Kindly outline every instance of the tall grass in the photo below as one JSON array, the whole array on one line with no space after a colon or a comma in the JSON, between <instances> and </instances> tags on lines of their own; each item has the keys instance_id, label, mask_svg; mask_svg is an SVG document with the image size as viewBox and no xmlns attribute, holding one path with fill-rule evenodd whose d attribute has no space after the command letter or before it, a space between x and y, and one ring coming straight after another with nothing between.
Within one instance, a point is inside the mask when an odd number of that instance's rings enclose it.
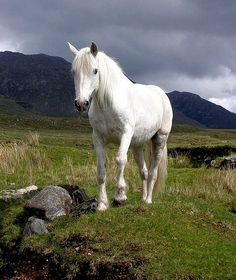
<instances>
[{"instance_id":1,"label":"tall grass","mask_svg":"<svg viewBox=\"0 0 236 280\"><path fill-rule=\"evenodd\" d=\"M26 136L26 143L27 143L32 146L37 147L39 146L39 142L40 134L36 132L29 132Z\"/></svg>"},{"instance_id":2,"label":"tall grass","mask_svg":"<svg viewBox=\"0 0 236 280\"><path fill-rule=\"evenodd\" d=\"M187 168L192 166L190 158L186 155L184 155L176 153L174 156L169 157L168 162L169 166L176 168Z\"/></svg>"},{"instance_id":3,"label":"tall grass","mask_svg":"<svg viewBox=\"0 0 236 280\"><path fill-rule=\"evenodd\" d=\"M183 185L179 182L177 182L169 188L169 193L181 194L189 196L208 198L217 198L221 199L227 196L236 196L236 174L235 170L227 170L223 171L215 169L210 172L205 171L201 172L201 174L197 175L197 168L196 170L196 176L193 180L192 184L188 186Z\"/></svg>"},{"instance_id":4,"label":"tall grass","mask_svg":"<svg viewBox=\"0 0 236 280\"><path fill-rule=\"evenodd\" d=\"M14 173L20 170L27 168L29 171L29 176L30 174L30 170L36 170L34 169L41 171L45 169L48 165L48 159L44 153L37 149L23 142L18 143L14 142L16 143L6 144L0 144L0 171L2 171L8 173Z\"/></svg>"},{"instance_id":5,"label":"tall grass","mask_svg":"<svg viewBox=\"0 0 236 280\"><path fill-rule=\"evenodd\" d=\"M182 181L187 174L180 177L167 188L166 192L174 194L180 194L188 196L211 198L220 198L228 195L232 196L236 195L236 170L228 170L224 171L216 169L195 168L195 174L189 185ZM66 170L66 179L68 184L78 184L82 186L97 186L96 175L96 164L94 158L90 157L86 162L86 164L78 166L74 165L71 158L68 157L63 160L63 165ZM141 190L141 178L140 180L138 169L132 156L130 156L125 171L125 179L130 190L136 192ZM114 187L116 186L117 168L114 157L110 155L107 159L107 174L106 178L108 190L110 186ZM190 160L184 156L178 156L169 160L171 170L170 172L178 173L178 170L183 170L186 168L192 171Z\"/></svg>"},{"instance_id":6,"label":"tall grass","mask_svg":"<svg viewBox=\"0 0 236 280\"><path fill-rule=\"evenodd\" d=\"M68 184L78 184L81 186L97 186L96 173L97 173L96 168L96 162L93 156L88 156L86 164L80 165L74 165L72 160L70 157L66 157L63 161L63 167L66 171L66 180ZM138 191L141 184L139 177L138 169L134 161L133 157L130 157L127 165L125 171L125 177L127 184L128 188L134 191ZM107 156L106 163L106 181L108 186L116 186L117 176L117 166L115 162L115 156Z\"/></svg>"},{"instance_id":7,"label":"tall grass","mask_svg":"<svg viewBox=\"0 0 236 280\"><path fill-rule=\"evenodd\" d=\"M15 182L21 185L26 185L30 183L38 184L43 186L49 184L68 184L79 185L86 188L97 186L96 175L96 161L94 157L94 152L90 153L78 163L72 152L65 157L55 159L52 147L40 147L40 134L30 132L24 139L24 141L0 144L0 172L11 175L2 175L1 180L5 180L3 185L7 185L7 182ZM236 170L223 171L215 169L195 168L191 168L191 163L187 156L176 155L175 157L169 159L169 176L172 176L172 180L165 192L176 194L188 195L187 196L217 198L236 195ZM131 154L129 154L128 163L125 170L125 178L129 189L134 192L141 191L141 182L136 164ZM116 186L117 168L115 161L115 151L108 149L107 162L107 181L108 189ZM54 160L50 160L51 156Z\"/></svg>"}]
</instances>

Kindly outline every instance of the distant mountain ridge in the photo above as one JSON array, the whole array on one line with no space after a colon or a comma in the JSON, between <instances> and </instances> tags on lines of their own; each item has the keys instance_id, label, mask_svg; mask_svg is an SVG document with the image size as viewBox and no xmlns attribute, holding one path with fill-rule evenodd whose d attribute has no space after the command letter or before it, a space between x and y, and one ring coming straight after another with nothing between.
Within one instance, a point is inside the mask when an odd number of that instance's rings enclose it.
<instances>
[{"instance_id":1,"label":"distant mountain ridge","mask_svg":"<svg viewBox=\"0 0 236 280\"><path fill-rule=\"evenodd\" d=\"M71 64L62 58L43 54L27 55L7 51L0 53L0 114L23 114L23 115L35 113L47 116L62 117L69 117L76 114L74 107L74 86L71 71ZM236 114L228 111L222 107L208 101L193 93L173 91L168 94L174 110L174 123L181 124L187 124L204 127L213 128L227 128L236 129Z\"/></svg>"},{"instance_id":2,"label":"distant mountain ridge","mask_svg":"<svg viewBox=\"0 0 236 280\"><path fill-rule=\"evenodd\" d=\"M0 95L1 95L14 100L19 104L26 105L28 103L31 108L32 109L44 115L53 116L71 116L74 111L74 107L73 103L74 97L74 86L70 70L71 64L62 58L50 56L44 54L30 55L26 55L19 53L15 53L6 51L8 52L0 52Z\"/></svg>"},{"instance_id":3,"label":"distant mountain ridge","mask_svg":"<svg viewBox=\"0 0 236 280\"><path fill-rule=\"evenodd\" d=\"M236 129L236 114L231 112L227 110L221 106L208 101L195 94L187 92L182 92L174 91L167 94L172 104L174 112L181 112L185 116L197 122L206 127L211 128L232 129L232 128Z\"/></svg>"}]
</instances>

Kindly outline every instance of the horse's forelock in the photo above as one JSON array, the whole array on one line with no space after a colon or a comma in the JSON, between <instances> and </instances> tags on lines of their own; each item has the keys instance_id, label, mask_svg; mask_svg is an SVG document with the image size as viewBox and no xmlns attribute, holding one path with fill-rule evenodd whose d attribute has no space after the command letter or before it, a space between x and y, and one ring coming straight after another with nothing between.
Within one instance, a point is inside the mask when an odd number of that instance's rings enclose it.
<instances>
[{"instance_id":1,"label":"horse's forelock","mask_svg":"<svg viewBox=\"0 0 236 280\"><path fill-rule=\"evenodd\" d=\"M90 68L91 60L90 49L88 48L84 48L79 51L74 59L74 60L72 64L72 69L74 72L78 72L82 69L86 71L88 71Z\"/></svg>"}]
</instances>

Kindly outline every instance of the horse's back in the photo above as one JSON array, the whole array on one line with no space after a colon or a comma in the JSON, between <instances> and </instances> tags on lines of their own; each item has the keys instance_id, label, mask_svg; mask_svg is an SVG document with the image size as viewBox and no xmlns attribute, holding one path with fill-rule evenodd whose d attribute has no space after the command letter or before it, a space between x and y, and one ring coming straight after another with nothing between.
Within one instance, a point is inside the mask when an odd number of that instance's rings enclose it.
<instances>
[{"instance_id":1,"label":"horse's back","mask_svg":"<svg viewBox=\"0 0 236 280\"><path fill-rule=\"evenodd\" d=\"M171 105L168 97L162 89L158 86L150 85L134 84L133 91L133 98L135 114L137 123L141 123L145 122L146 124L155 125L158 130L161 129L169 133L171 129L173 114Z\"/></svg>"}]
</instances>

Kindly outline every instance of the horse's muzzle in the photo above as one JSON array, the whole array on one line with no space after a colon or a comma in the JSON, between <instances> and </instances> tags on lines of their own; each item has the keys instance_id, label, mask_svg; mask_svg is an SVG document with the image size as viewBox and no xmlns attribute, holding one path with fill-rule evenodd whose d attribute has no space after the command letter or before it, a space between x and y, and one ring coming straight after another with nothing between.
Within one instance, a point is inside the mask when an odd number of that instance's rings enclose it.
<instances>
[{"instance_id":1,"label":"horse's muzzle","mask_svg":"<svg viewBox=\"0 0 236 280\"><path fill-rule=\"evenodd\" d=\"M82 102L78 102L78 100L75 100L75 105L76 109L80 112L85 112L89 110L90 102L88 101Z\"/></svg>"}]
</instances>

